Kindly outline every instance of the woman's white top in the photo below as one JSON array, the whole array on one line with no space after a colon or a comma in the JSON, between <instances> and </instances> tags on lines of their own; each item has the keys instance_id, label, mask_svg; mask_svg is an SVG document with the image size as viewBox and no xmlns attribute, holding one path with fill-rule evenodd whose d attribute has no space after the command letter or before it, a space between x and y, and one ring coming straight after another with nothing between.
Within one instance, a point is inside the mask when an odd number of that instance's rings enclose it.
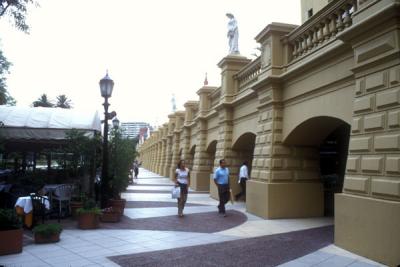
<instances>
[{"instance_id":1,"label":"woman's white top","mask_svg":"<svg viewBox=\"0 0 400 267\"><path fill-rule=\"evenodd\" d=\"M177 181L182 184L188 184L188 181L189 169L185 168L185 170L179 169L179 168L175 171L177 175Z\"/></svg>"}]
</instances>

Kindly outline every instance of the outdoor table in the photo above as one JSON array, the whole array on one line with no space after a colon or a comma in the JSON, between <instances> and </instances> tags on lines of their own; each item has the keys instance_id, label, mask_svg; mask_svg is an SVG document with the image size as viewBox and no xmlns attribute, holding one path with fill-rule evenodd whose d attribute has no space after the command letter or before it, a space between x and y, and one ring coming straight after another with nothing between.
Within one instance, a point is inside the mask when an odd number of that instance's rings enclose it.
<instances>
[{"instance_id":1,"label":"outdoor table","mask_svg":"<svg viewBox=\"0 0 400 267\"><path fill-rule=\"evenodd\" d=\"M23 217L24 219L24 223L29 229L32 225L33 219L33 210L32 201L30 196L22 196L24 197L19 197L16 202L15 206L17 214ZM45 205L46 209L50 209L50 203L47 199L47 201L45 201ZM45 198L47 198L46 195Z\"/></svg>"}]
</instances>

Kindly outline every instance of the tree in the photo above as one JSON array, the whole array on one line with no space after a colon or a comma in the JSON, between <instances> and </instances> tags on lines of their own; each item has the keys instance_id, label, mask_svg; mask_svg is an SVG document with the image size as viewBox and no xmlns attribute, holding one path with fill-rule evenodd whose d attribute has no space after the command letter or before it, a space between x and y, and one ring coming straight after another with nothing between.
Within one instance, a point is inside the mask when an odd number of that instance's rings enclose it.
<instances>
[{"instance_id":1,"label":"tree","mask_svg":"<svg viewBox=\"0 0 400 267\"><path fill-rule=\"evenodd\" d=\"M62 94L64 95L60 95L55 98L57 98L57 102L55 106L56 107L58 107L68 109L72 108L71 101L71 100L66 97L66 95Z\"/></svg>"},{"instance_id":2,"label":"tree","mask_svg":"<svg viewBox=\"0 0 400 267\"><path fill-rule=\"evenodd\" d=\"M6 59L1 50L0 51L0 105L15 105L16 102L15 99L10 96L7 90L6 82L6 78L5 75L9 73L9 68L12 64Z\"/></svg>"},{"instance_id":3,"label":"tree","mask_svg":"<svg viewBox=\"0 0 400 267\"><path fill-rule=\"evenodd\" d=\"M0 0L0 18L5 16L9 16L13 24L17 29L27 33L29 32L29 27L26 23L27 6L30 4L34 4L38 6L37 2L30 0ZM5 80L6 82L5 74L9 73L9 67L11 63L7 61L7 60L0 49L0 106L5 104L10 105L15 105L16 103L15 99L9 95L7 90Z\"/></svg>"},{"instance_id":4,"label":"tree","mask_svg":"<svg viewBox=\"0 0 400 267\"><path fill-rule=\"evenodd\" d=\"M136 156L136 144L134 139L123 138L121 134L120 129L112 129L110 136L109 151L109 158L111 159L109 167L110 186L110 190L114 199L121 199L121 193L127 188L129 181L128 177L129 175L131 166Z\"/></svg>"},{"instance_id":5,"label":"tree","mask_svg":"<svg viewBox=\"0 0 400 267\"><path fill-rule=\"evenodd\" d=\"M32 0L0 0L0 17L6 16L10 17L13 24L17 29L27 33L29 32L29 27L26 23L27 6L30 4L34 4L34 5L38 6L37 2Z\"/></svg>"},{"instance_id":6,"label":"tree","mask_svg":"<svg viewBox=\"0 0 400 267\"><path fill-rule=\"evenodd\" d=\"M52 107L55 105L49 101L47 96L46 94L42 94L38 99L39 100L37 100L32 103L33 107Z\"/></svg>"}]
</instances>

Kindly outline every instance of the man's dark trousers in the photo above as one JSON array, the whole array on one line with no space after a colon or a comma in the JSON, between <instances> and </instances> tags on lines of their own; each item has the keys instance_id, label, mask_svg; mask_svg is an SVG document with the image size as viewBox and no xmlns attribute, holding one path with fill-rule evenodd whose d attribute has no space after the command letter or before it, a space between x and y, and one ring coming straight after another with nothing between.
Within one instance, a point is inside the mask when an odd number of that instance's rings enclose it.
<instances>
[{"instance_id":1,"label":"man's dark trousers","mask_svg":"<svg viewBox=\"0 0 400 267\"><path fill-rule=\"evenodd\" d=\"M219 203L218 208L219 209L219 213L225 214L225 205L229 200L230 196L229 185L227 184L222 184L224 185L218 184Z\"/></svg>"}]
</instances>

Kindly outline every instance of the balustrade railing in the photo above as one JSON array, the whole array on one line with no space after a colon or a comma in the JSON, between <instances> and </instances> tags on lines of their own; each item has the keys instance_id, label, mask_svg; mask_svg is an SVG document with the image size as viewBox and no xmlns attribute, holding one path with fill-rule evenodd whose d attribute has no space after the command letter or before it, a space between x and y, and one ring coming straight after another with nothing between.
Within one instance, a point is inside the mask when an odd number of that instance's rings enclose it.
<instances>
[{"instance_id":1,"label":"balustrade railing","mask_svg":"<svg viewBox=\"0 0 400 267\"><path fill-rule=\"evenodd\" d=\"M337 0L331 2L302 25L294 30L288 35L288 39L292 52L292 60L300 57L320 46L325 42L335 37L340 32L352 25L352 19L354 12L356 12L358 7L357 0Z\"/></svg>"},{"instance_id":2,"label":"balustrade railing","mask_svg":"<svg viewBox=\"0 0 400 267\"><path fill-rule=\"evenodd\" d=\"M259 57L254 60L245 66L241 71L237 73L236 78L238 81L239 85L239 89L246 85L247 84L256 80L261 71L261 58Z\"/></svg>"}]
</instances>

